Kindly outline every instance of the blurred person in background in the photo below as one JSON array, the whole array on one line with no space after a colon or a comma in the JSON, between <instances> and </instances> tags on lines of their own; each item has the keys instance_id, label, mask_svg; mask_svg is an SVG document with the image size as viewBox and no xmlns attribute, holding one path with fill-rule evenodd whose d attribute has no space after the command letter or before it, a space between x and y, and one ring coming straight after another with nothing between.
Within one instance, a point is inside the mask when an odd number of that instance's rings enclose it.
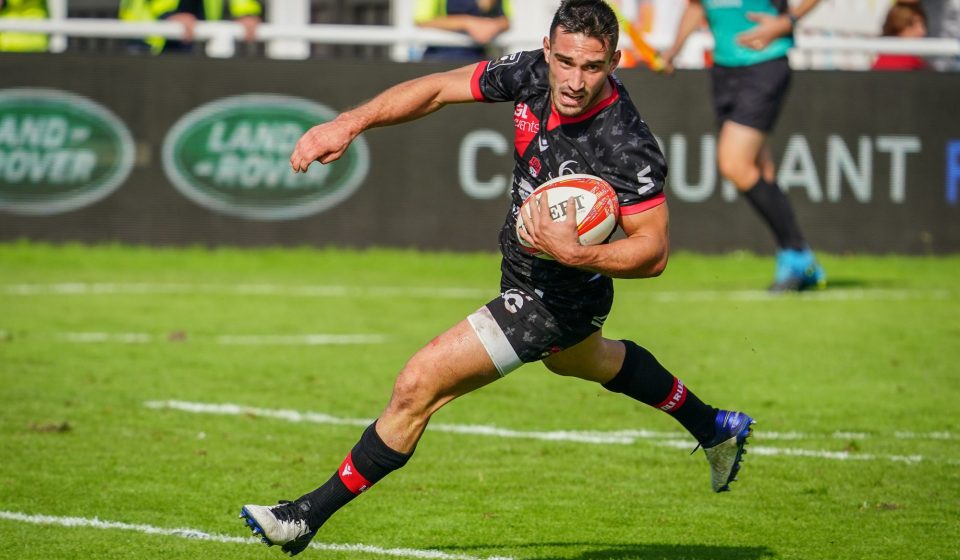
<instances>
[{"instance_id":1,"label":"blurred person in background","mask_svg":"<svg viewBox=\"0 0 960 560\"><path fill-rule=\"evenodd\" d=\"M919 2L897 2L887 13L882 30L882 37L917 38L922 38L927 36L926 17L925 13ZM900 54L886 54L880 53L872 65L872 70L898 71L921 70L930 68L923 58L914 55Z\"/></svg>"},{"instance_id":2,"label":"blurred person in background","mask_svg":"<svg viewBox=\"0 0 960 560\"><path fill-rule=\"evenodd\" d=\"M774 279L769 290L779 292L825 287L826 278L799 225L789 199L777 184L775 166L767 142L788 90L791 74L787 53L794 43L792 33L797 21L815 7L819 0L802 0L796 8L790 9L786 0L691 0L680 21L674 45L662 53L667 73L673 72L673 61L692 32L706 23L715 38L714 65L711 71L713 103L720 132L717 144L717 159L721 174L735 185L770 229L778 246Z\"/></svg>"},{"instance_id":3,"label":"blurred person in background","mask_svg":"<svg viewBox=\"0 0 960 560\"><path fill-rule=\"evenodd\" d=\"M163 20L181 23L184 27L184 40L167 40L155 37L146 39L147 44L153 53L191 51L196 21L208 21L233 20L244 26L244 41L253 42L257 26L262 22L262 6L258 0L120 0L120 19L127 21L146 21Z\"/></svg>"},{"instance_id":4,"label":"blurred person in background","mask_svg":"<svg viewBox=\"0 0 960 560\"><path fill-rule=\"evenodd\" d=\"M45 52L48 48L48 38L46 34L40 33L0 32L0 52ZM0 18L9 19L47 19L49 15L46 0L0 0Z\"/></svg>"},{"instance_id":5,"label":"blurred person in background","mask_svg":"<svg viewBox=\"0 0 960 560\"><path fill-rule=\"evenodd\" d=\"M922 0L922 5L925 11L929 37L946 38L960 40L960 0ZM960 56L942 56L931 58L931 64L936 70L945 71L960 71Z\"/></svg>"},{"instance_id":6,"label":"blurred person in background","mask_svg":"<svg viewBox=\"0 0 960 560\"><path fill-rule=\"evenodd\" d=\"M423 60L440 60L479 61L488 58L486 47L500 34L509 29L511 11L510 0L416 0L415 23L420 27L465 33L476 42L476 46L429 46L423 54Z\"/></svg>"},{"instance_id":7,"label":"blurred person in background","mask_svg":"<svg viewBox=\"0 0 960 560\"><path fill-rule=\"evenodd\" d=\"M150 22L158 20L159 15L157 6L161 3L153 0L121 0L119 5L118 18L125 22ZM158 55L163 49L166 43L166 38L153 36L142 40L131 40L127 43L128 51L134 53L150 52Z\"/></svg>"}]
</instances>

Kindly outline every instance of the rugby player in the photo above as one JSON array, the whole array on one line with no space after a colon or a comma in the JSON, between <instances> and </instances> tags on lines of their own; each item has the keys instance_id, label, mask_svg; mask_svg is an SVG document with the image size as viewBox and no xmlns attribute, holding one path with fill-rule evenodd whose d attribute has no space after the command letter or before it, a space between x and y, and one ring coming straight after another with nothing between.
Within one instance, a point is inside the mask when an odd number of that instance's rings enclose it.
<instances>
[{"instance_id":1,"label":"rugby player","mask_svg":"<svg viewBox=\"0 0 960 560\"><path fill-rule=\"evenodd\" d=\"M303 550L324 522L350 500L408 461L433 413L452 400L507 375L523 363L542 361L551 372L595 382L672 415L694 436L707 455L713 491L726 491L738 470L753 420L746 414L709 407L658 362L650 352L631 341L604 339L601 329L613 303L613 278L644 278L660 275L668 259L668 212L663 190L667 166L656 142L621 83L612 74L619 62L617 18L603 0L565 0L556 13L542 50L518 53L446 72L429 75L394 86L368 102L304 133L290 158L293 170L304 173L313 162L329 163L341 156L355 137L367 129L418 119L449 104L468 102L513 102L516 127L512 203L499 237L502 256L501 294L420 349L399 372L387 409L365 431L328 482L294 501L272 506L244 505L241 515L254 533L293 556ZM597 246L579 245L572 203L564 221L552 222L546 203L526 223L525 241L554 259L540 259L521 249L514 229L519 207L535 187L552 178L573 172L601 176L615 188L621 208L620 225L627 237Z\"/></svg>"},{"instance_id":2,"label":"rugby player","mask_svg":"<svg viewBox=\"0 0 960 560\"><path fill-rule=\"evenodd\" d=\"M792 31L797 21L816 6L819 0L802 0L796 8L789 9L787 0L691 0L681 18L674 44L662 54L667 73L673 72L673 61L692 32L706 21L715 39L714 60L711 75L714 108L719 129L717 159L721 174L735 185L770 229L778 246L774 279L769 290L776 292L822 288L826 283L825 273L808 244L795 216L791 203L776 182L775 166L767 142L767 136L772 129L788 90L791 72L786 52L793 46Z\"/></svg>"}]
</instances>

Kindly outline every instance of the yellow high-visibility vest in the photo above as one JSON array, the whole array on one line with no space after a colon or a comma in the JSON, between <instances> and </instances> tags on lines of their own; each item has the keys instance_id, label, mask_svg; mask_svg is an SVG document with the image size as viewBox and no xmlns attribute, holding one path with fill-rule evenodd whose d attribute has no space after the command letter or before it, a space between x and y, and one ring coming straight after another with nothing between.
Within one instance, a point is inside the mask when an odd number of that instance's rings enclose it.
<instances>
[{"instance_id":1,"label":"yellow high-visibility vest","mask_svg":"<svg viewBox=\"0 0 960 560\"><path fill-rule=\"evenodd\" d=\"M126 21L156 21L176 12L180 4L180 0L121 0L119 15L120 19ZM234 18L248 16L261 16L262 8L258 0L229 0L230 15ZM223 19L224 14L225 0L204 0L204 10L207 21L215 21ZM159 54L163 50L166 40L162 37L150 37L145 40L154 54Z\"/></svg>"},{"instance_id":2,"label":"yellow high-visibility vest","mask_svg":"<svg viewBox=\"0 0 960 560\"><path fill-rule=\"evenodd\" d=\"M0 32L0 51L7 52L43 52L48 50L48 38L46 34L40 33ZM0 18L21 19L48 19L46 0L6 0L0 10Z\"/></svg>"},{"instance_id":3,"label":"yellow high-visibility vest","mask_svg":"<svg viewBox=\"0 0 960 560\"><path fill-rule=\"evenodd\" d=\"M414 21L420 23L441 17L447 16L447 0L417 0L415 6ZM506 17L510 18L512 10L510 0L502 0L501 4L504 13Z\"/></svg>"}]
</instances>

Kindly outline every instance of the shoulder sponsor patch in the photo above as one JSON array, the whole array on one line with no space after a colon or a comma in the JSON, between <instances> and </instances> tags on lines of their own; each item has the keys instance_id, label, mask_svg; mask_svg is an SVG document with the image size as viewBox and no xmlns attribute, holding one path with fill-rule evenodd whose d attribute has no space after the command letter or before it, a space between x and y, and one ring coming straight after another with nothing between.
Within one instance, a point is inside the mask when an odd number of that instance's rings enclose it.
<instances>
[{"instance_id":1,"label":"shoulder sponsor patch","mask_svg":"<svg viewBox=\"0 0 960 560\"><path fill-rule=\"evenodd\" d=\"M517 53L508 54L492 61L487 66L487 71L500 67L508 66L518 63L523 53L521 52L515 52Z\"/></svg>"}]
</instances>

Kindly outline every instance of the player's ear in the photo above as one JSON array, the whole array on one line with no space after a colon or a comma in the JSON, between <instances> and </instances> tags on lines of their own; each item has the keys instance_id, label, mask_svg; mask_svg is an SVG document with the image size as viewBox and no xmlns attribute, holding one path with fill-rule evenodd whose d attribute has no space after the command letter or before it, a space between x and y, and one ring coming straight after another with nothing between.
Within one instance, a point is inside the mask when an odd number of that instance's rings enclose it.
<instances>
[{"instance_id":1,"label":"player's ear","mask_svg":"<svg viewBox=\"0 0 960 560\"><path fill-rule=\"evenodd\" d=\"M543 46L544 54L546 58L549 58L550 50L550 41L549 37L545 36L543 39Z\"/></svg>"},{"instance_id":2,"label":"player's ear","mask_svg":"<svg viewBox=\"0 0 960 560\"><path fill-rule=\"evenodd\" d=\"M611 60L610 72L613 72L618 66L620 62L621 58L621 50L616 50L613 54Z\"/></svg>"}]
</instances>

